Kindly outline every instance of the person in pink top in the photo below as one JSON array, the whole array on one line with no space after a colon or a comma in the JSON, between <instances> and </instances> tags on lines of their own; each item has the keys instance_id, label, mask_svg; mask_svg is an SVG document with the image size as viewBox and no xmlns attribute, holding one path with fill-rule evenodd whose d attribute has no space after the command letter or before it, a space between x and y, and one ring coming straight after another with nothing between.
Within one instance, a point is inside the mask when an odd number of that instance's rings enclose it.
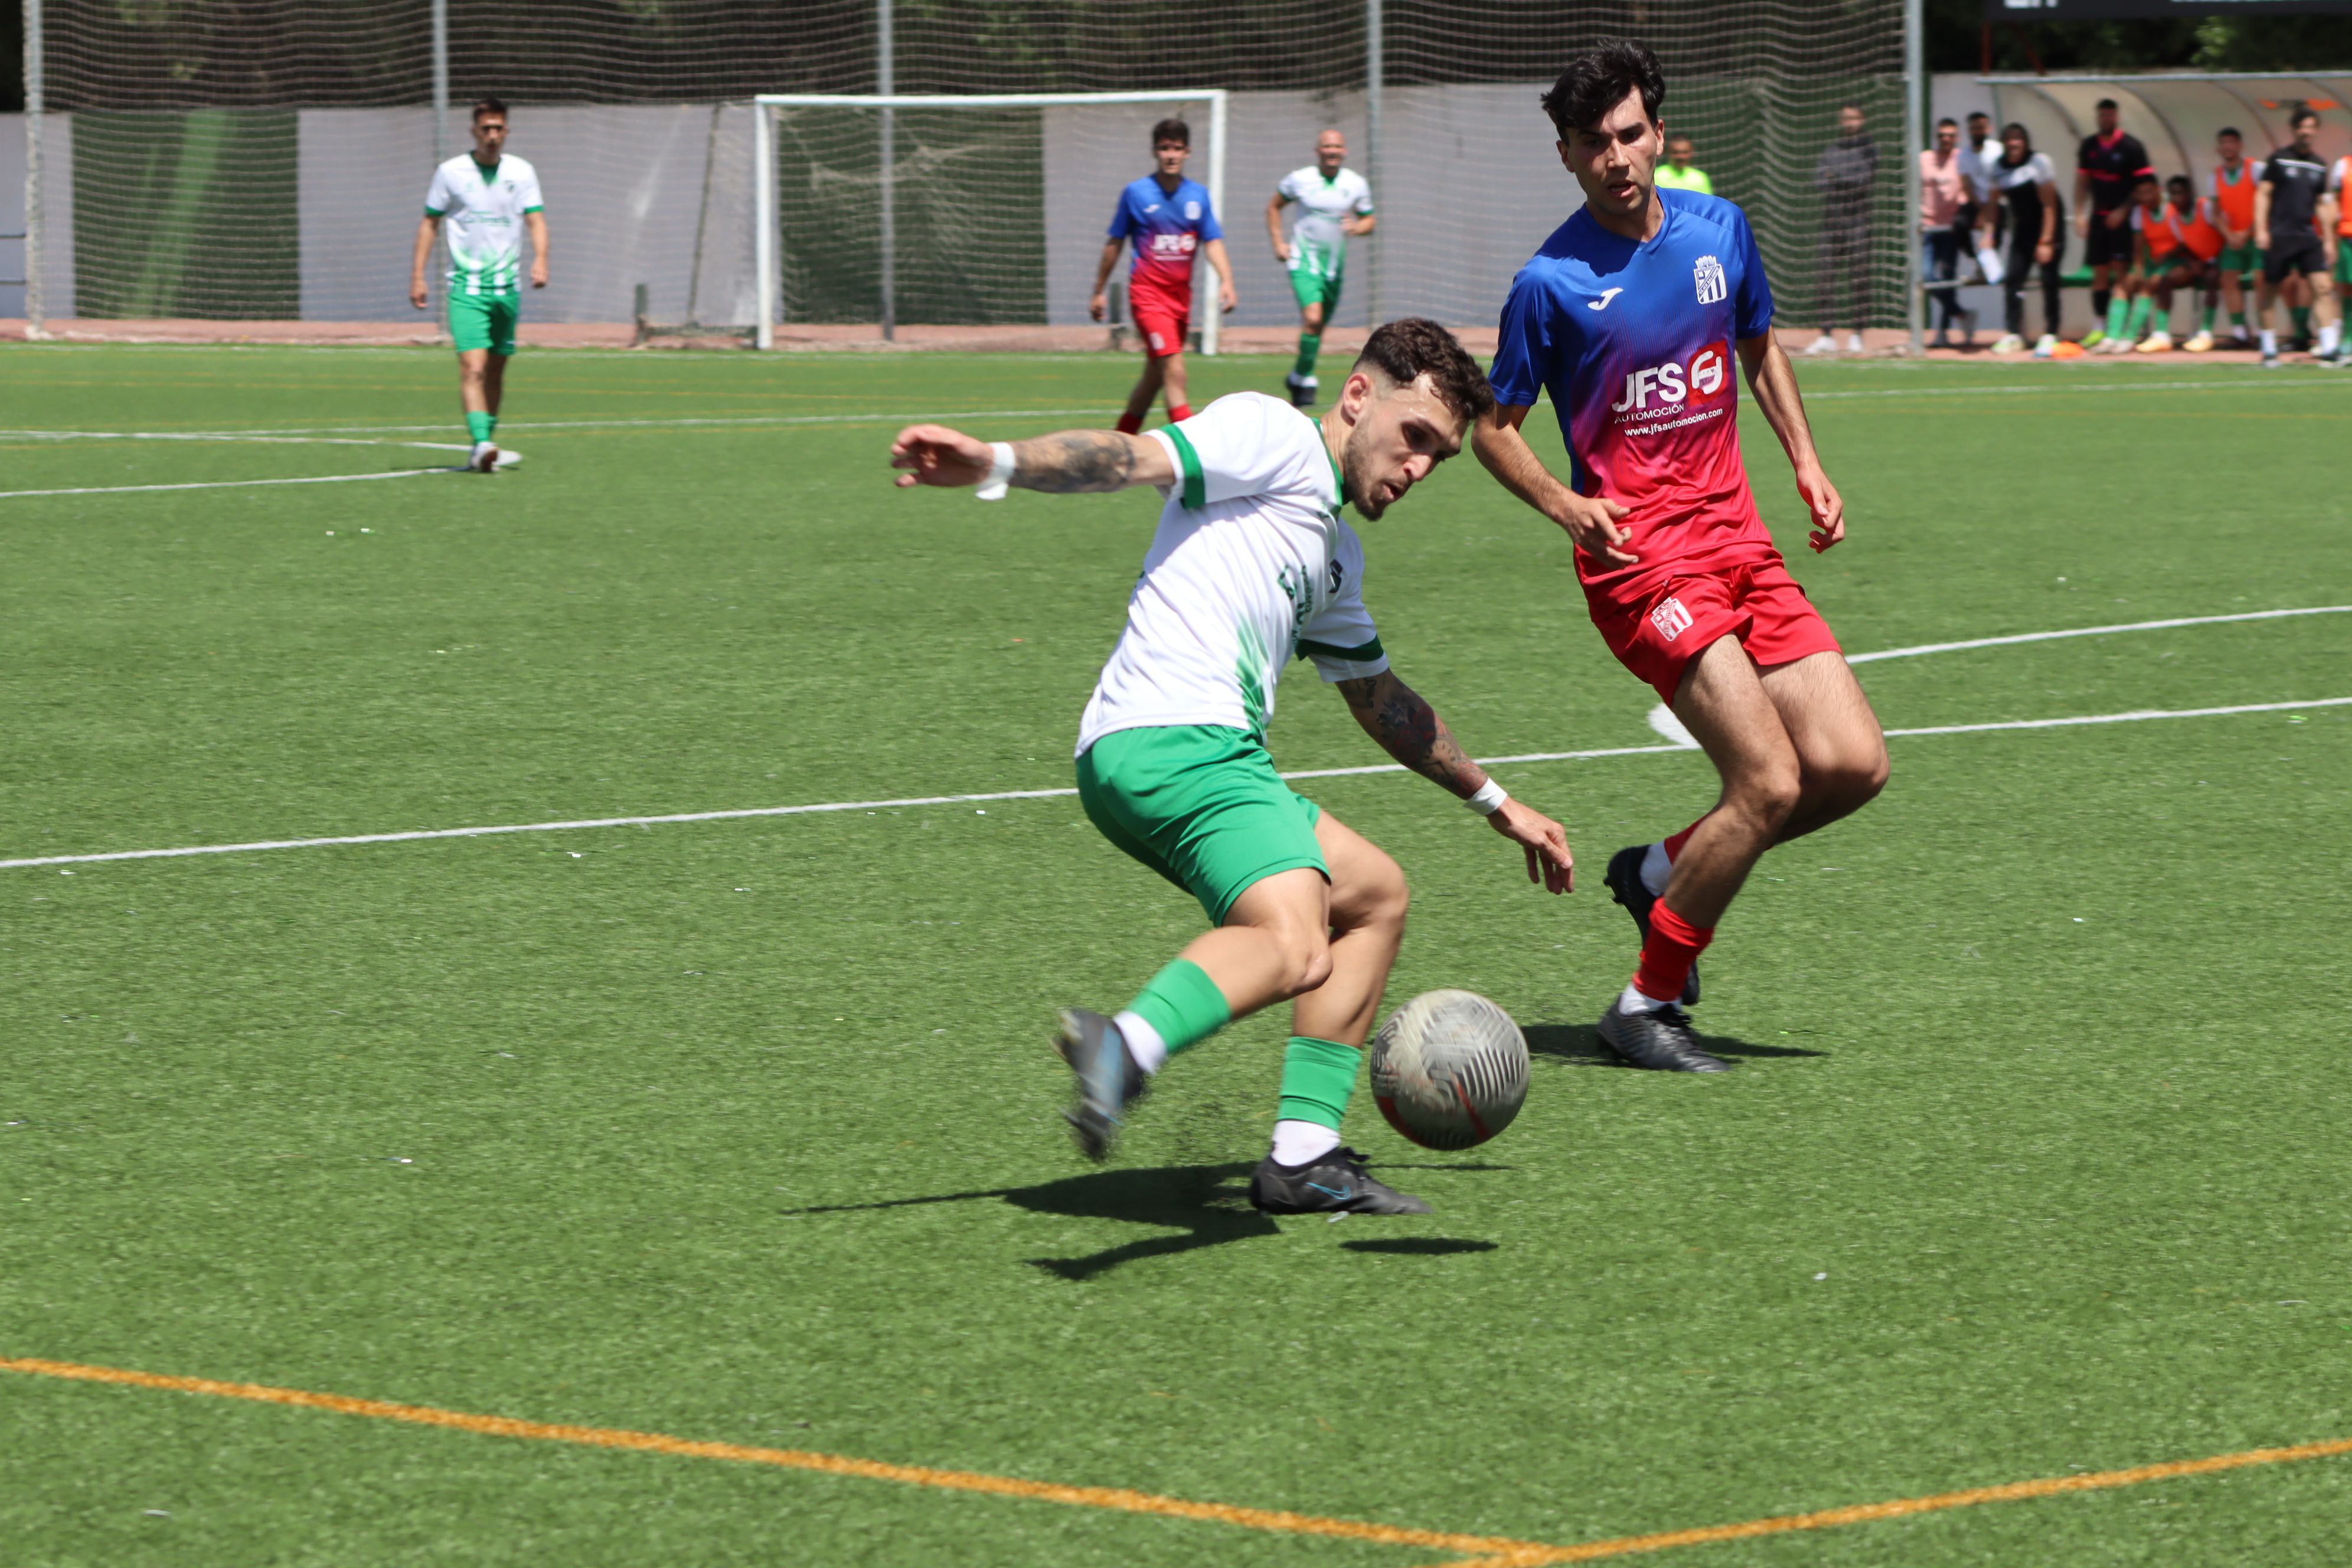
<instances>
[{"instance_id":1,"label":"person in pink top","mask_svg":"<svg viewBox=\"0 0 2352 1568\"><path fill-rule=\"evenodd\" d=\"M1923 277L1931 285L1956 280L1966 232L1964 212L1972 198L1967 178L1967 162L1959 150L1959 126L1948 116L1937 123L1935 146L1918 153L1921 195L1918 221L1923 248ZM1959 308L1955 287L1935 289L1939 313L1934 346L1950 347L1949 330L1957 323L1962 327L1964 345L1973 345L1973 314Z\"/></svg>"}]
</instances>

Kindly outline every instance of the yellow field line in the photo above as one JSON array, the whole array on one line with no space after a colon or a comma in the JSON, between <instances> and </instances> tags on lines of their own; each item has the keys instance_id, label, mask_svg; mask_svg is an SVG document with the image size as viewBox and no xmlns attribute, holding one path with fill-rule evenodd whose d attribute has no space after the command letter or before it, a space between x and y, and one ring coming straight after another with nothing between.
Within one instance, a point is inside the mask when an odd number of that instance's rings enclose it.
<instances>
[{"instance_id":1,"label":"yellow field line","mask_svg":"<svg viewBox=\"0 0 2352 1568\"><path fill-rule=\"evenodd\" d=\"M847 1477L1224 1524L1255 1530L1482 1554L1507 1553L1514 1563L1529 1552L1559 1550L1508 1538L1475 1536L1185 1500L1122 1489L1060 1485L989 1474L900 1465L831 1454L691 1440L654 1433L538 1422L264 1385L170 1375L35 1358L0 1358L0 1371L79 1381L121 1384L310 1408L494 1436L773 1466Z\"/></svg>"},{"instance_id":2,"label":"yellow field line","mask_svg":"<svg viewBox=\"0 0 2352 1568\"><path fill-rule=\"evenodd\" d=\"M0 1371L77 1381L113 1384L303 1407L502 1436L773 1466L855 1478L1216 1523L1267 1531L1339 1538L1475 1555L1446 1568L1535 1568L1863 1523L1986 1504L2120 1488L2256 1466L2352 1455L2352 1437L2032 1480L1725 1524L1562 1545L1429 1531L1179 1499L1123 1489L1069 1486L982 1473L907 1466L836 1455L687 1439L655 1433L537 1422L265 1385L171 1375L35 1358L0 1358Z\"/></svg>"},{"instance_id":3,"label":"yellow field line","mask_svg":"<svg viewBox=\"0 0 2352 1568\"><path fill-rule=\"evenodd\" d=\"M2352 1454L2352 1439L2336 1439L2283 1447L2263 1448L2197 1459L2167 1462L2113 1470L2043 1479L1746 1521L1588 1542L1578 1545L1511 1549L1471 1562L1453 1562L1446 1568L1537 1568L1798 1531L1827 1529L1990 1503L2027 1500L2068 1493L2113 1489L2261 1465L2276 1464Z\"/></svg>"}]
</instances>

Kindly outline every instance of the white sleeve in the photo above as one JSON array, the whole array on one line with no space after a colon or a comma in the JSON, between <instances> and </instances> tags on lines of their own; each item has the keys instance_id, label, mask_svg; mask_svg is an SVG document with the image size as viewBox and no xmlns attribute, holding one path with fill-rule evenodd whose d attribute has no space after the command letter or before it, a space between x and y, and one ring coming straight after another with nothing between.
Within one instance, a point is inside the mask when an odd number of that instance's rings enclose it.
<instances>
[{"instance_id":1,"label":"white sleeve","mask_svg":"<svg viewBox=\"0 0 2352 1568\"><path fill-rule=\"evenodd\" d=\"M455 204L454 193L444 168L436 167L429 183L425 203L425 212L438 216L446 214Z\"/></svg>"},{"instance_id":2,"label":"white sleeve","mask_svg":"<svg viewBox=\"0 0 2352 1568\"><path fill-rule=\"evenodd\" d=\"M1287 202L1295 202L1300 198L1300 192L1297 187L1298 175L1295 173L1285 176L1277 184L1277 194Z\"/></svg>"},{"instance_id":3,"label":"white sleeve","mask_svg":"<svg viewBox=\"0 0 2352 1568\"><path fill-rule=\"evenodd\" d=\"M1359 177L1359 193L1354 205L1354 211L1360 216L1372 214L1375 210L1372 195L1368 182Z\"/></svg>"},{"instance_id":4,"label":"white sleeve","mask_svg":"<svg viewBox=\"0 0 2352 1568\"><path fill-rule=\"evenodd\" d=\"M2352 159L2339 158L2331 167L2326 187L2330 194L2341 193L2345 187L2345 174L2347 163L2352 163Z\"/></svg>"},{"instance_id":5,"label":"white sleeve","mask_svg":"<svg viewBox=\"0 0 2352 1568\"><path fill-rule=\"evenodd\" d=\"M527 164L524 177L517 183L517 195L525 213L542 208L543 201L540 182L535 168Z\"/></svg>"},{"instance_id":6,"label":"white sleeve","mask_svg":"<svg viewBox=\"0 0 2352 1568\"><path fill-rule=\"evenodd\" d=\"M1177 489L1182 506L1192 510L1211 503L1296 488L1299 426L1313 423L1290 406L1261 394L1239 393L1222 397L1181 423L1155 428L1147 434L1163 444L1178 477Z\"/></svg>"},{"instance_id":7,"label":"white sleeve","mask_svg":"<svg viewBox=\"0 0 2352 1568\"><path fill-rule=\"evenodd\" d=\"M1364 559L1361 544L1351 530L1344 531L1333 563L1341 578L1328 604L1298 629L1297 652L1312 660L1326 683L1370 678L1390 668L1373 621L1360 595Z\"/></svg>"}]
</instances>

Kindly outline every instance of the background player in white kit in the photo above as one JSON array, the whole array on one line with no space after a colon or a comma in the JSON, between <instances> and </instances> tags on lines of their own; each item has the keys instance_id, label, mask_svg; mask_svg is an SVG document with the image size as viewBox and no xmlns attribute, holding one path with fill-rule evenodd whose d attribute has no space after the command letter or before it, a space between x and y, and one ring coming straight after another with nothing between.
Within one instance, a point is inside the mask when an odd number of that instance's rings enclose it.
<instances>
[{"instance_id":1,"label":"background player in white kit","mask_svg":"<svg viewBox=\"0 0 2352 1568\"><path fill-rule=\"evenodd\" d=\"M1315 372L1322 332L1334 318L1341 291L1347 239L1370 235L1378 226L1371 194L1364 176L1345 167L1346 145L1343 132L1333 127L1318 135L1315 163L1293 172L1281 181L1265 211L1269 237L1276 258L1286 264L1302 318L1297 361L1286 380L1296 406L1312 407L1320 388ZM1289 238L1285 237L1282 222L1283 208L1295 202L1303 209Z\"/></svg>"},{"instance_id":2,"label":"background player in white kit","mask_svg":"<svg viewBox=\"0 0 2352 1568\"><path fill-rule=\"evenodd\" d=\"M530 163L503 152L509 124L504 104L486 98L472 108L473 151L440 164L432 178L415 242L410 295L415 309L430 306L425 270L434 239L446 220L449 239L448 321L460 364L461 402L473 447L467 467L486 474L500 465L492 439L501 402L506 362L516 352L520 300L521 231L528 229L532 246L531 287L544 289L550 277L549 237L538 176Z\"/></svg>"},{"instance_id":3,"label":"background player in white kit","mask_svg":"<svg viewBox=\"0 0 2352 1568\"><path fill-rule=\"evenodd\" d=\"M1252 1179L1252 1202L1266 1212L1425 1213L1426 1205L1369 1178L1338 1131L1404 925L1408 889L1394 861L1281 780L1263 742L1280 671L1293 656L1312 658L1325 681L1339 685L1359 723L1399 762L1445 787L1524 849L1528 877L1564 893L1573 869L1562 827L1508 796L1461 752L1439 715L1392 673L1361 596L1362 546L1339 512L1349 502L1371 521L1459 447L1471 422L1492 405L1483 372L1442 326L1411 319L1375 331L1331 409L1318 421L1258 393L1232 394L1189 419L1144 435L1085 430L993 445L936 425L902 429L892 447L899 483L1092 493L1150 484L1168 498L1118 641L1082 718L1076 770L1084 809L1114 846L1197 897L1213 924L1114 1018L1076 1008L1064 1013L1060 1048L1077 1078L1078 1102L1069 1118L1087 1155L1103 1157L1126 1111L1168 1059L1236 1018L1284 1000L1295 1000L1273 1145Z\"/></svg>"}]
</instances>

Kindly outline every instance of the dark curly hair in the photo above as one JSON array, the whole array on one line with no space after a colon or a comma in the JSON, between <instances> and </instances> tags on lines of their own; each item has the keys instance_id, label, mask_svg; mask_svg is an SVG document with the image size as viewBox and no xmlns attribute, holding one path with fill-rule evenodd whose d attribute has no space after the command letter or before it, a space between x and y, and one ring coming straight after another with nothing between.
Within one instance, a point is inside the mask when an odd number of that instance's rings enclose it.
<instances>
[{"instance_id":1,"label":"dark curly hair","mask_svg":"<svg viewBox=\"0 0 2352 1568\"><path fill-rule=\"evenodd\" d=\"M1356 364L1375 366L1398 386L1409 385L1423 374L1429 374L1439 396L1454 411L1474 424L1493 409L1496 401L1484 370L1445 327L1425 318L1402 318L1381 325L1369 336Z\"/></svg>"},{"instance_id":2,"label":"dark curly hair","mask_svg":"<svg viewBox=\"0 0 2352 1568\"><path fill-rule=\"evenodd\" d=\"M1664 75L1655 56L1646 45L1635 40L1609 38L1571 59L1540 103L1563 142L1570 140L1578 130L1591 126L1638 87L1646 118L1655 122L1665 93Z\"/></svg>"}]
</instances>

